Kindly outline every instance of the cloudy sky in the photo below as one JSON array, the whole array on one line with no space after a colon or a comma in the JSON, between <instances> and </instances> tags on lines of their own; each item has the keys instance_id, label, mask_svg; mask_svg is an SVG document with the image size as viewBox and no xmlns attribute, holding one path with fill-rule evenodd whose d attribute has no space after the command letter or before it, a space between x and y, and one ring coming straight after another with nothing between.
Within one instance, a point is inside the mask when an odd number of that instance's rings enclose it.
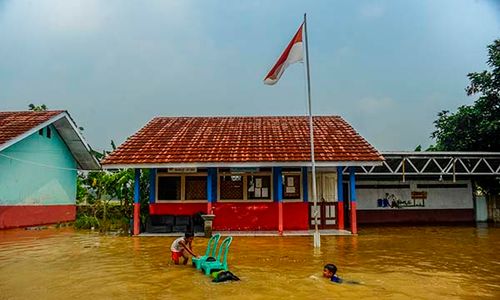
<instances>
[{"instance_id":1,"label":"cloudy sky","mask_svg":"<svg viewBox=\"0 0 500 300\"><path fill-rule=\"evenodd\" d=\"M438 111L455 109L460 105L473 103L475 97L466 97L467 73L485 69L487 56L486 46L500 36L500 2L495 0L361 1L335 0L313 1L222 1L208 0L188 1L0 0L0 110L23 110L31 103L46 104L50 109L67 109L79 125L85 128L84 135L95 149L109 148L109 140L121 143L154 116L285 115L305 115L306 107L303 64L294 65L287 70L279 83L271 87L263 85L262 79L299 26L304 12L308 14L313 106L313 114L342 116L379 150L413 150L419 143L425 147L432 143L429 137Z\"/></svg>"}]
</instances>

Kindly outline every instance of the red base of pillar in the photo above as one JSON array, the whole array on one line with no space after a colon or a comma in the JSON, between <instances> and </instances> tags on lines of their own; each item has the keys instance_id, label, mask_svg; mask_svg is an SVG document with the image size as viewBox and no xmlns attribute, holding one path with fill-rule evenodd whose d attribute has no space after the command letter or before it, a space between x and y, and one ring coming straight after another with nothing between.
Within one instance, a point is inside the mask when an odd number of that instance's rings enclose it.
<instances>
[{"instance_id":1,"label":"red base of pillar","mask_svg":"<svg viewBox=\"0 0 500 300\"><path fill-rule=\"evenodd\" d=\"M278 227L279 235L282 235L283 233L283 203L280 201L278 204Z\"/></svg>"},{"instance_id":2,"label":"red base of pillar","mask_svg":"<svg viewBox=\"0 0 500 300\"><path fill-rule=\"evenodd\" d=\"M207 204L207 214L212 214L212 204L213 203L209 202Z\"/></svg>"},{"instance_id":3,"label":"red base of pillar","mask_svg":"<svg viewBox=\"0 0 500 300\"><path fill-rule=\"evenodd\" d=\"M133 235L138 235L140 232L140 203L134 203L134 218L133 231Z\"/></svg>"},{"instance_id":4,"label":"red base of pillar","mask_svg":"<svg viewBox=\"0 0 500 300\"><path fill-rule=\"evenodd\" d=\"M338 229L340 230L344 230L344 207L343 202L338 202Z\"/></svg>"},{"instance_id":5,"label":"red base of pillar","mask_svg":"<svg viewBox=\"0 0 500 300\"><path fill-rule=\"evenodd\" d=\"M356 202L351 202L351 230L352 234L357 234L357 227L356 210L356 206L357 206Z\"/></svg>"}]
</instances>

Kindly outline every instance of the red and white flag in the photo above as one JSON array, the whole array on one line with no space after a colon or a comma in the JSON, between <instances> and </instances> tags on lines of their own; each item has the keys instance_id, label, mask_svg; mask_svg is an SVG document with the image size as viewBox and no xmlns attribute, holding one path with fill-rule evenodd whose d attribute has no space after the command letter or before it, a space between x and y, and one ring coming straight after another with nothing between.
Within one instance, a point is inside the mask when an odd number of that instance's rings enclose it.
<instances>
[{"instance_id":1,"label":"red and white flag","mask_svg":"<svg viewBox=\"0 0 500 300\"><path fill-rule=\"evenodd\" d=\"M293 38L279 58L275 65L272 68L267 75L264 80L264 84L270 85L274 85L280 78L286 68L290 65L294 63L303 61L304 56L303 41L302 36L303 28L304 24L302 24Z\"/></svg>"}]
</instances>

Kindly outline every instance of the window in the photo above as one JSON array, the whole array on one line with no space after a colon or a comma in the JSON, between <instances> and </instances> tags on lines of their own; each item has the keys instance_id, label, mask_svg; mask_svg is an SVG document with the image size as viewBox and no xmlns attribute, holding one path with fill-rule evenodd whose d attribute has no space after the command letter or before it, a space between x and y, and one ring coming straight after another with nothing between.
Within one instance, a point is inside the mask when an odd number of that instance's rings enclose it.
<instances>
[{"instance_id":1,"label":"window","mask_svg":"<svg viewBox=\"0 0 500 300\"><path fill-rule=\"evenodd\" d=\"M247 198L252 200L259 199L271 199L271 175L260 175L256 176L252 175L248 175L248 196Z\"/></svg>"},{"instance_id":2,"label":"window","mask_svg":"<svg viewBox=\"0 0 500 300\"><path fill-rule=\"evenodd\" d=\"M243 196L244 184L243 180L245 176L237 175L230 176L220 176L220 200L244 200Z\"/></svg>"},{"instance_id":3,"label":"window","mask_svg":"<svg viewBox=\"0 0 500 300\"><path fill-rule=\"evenodd\" d=\"M47 138L51 138L51 131L50 127L47 127Z\"/></svg>"},{"instance_id":4,"label":"window","mask_svg":"<svg viewBox=\"0 0 500 300\"><path fill-rule=\"evenodd\" d=\"M269 168L259 168L254 171L239 170L235 171L229 168L224 169L219 169L218 192L218 200L225 201L272 201L273 197L272 184L272 170Z\"/></svg>"},{"instance_id":5,"label":"window","mask_svg":"<svg viewBox=\"0 0 500 300\"><path fill-rule=\"evenodd\" d=\"M301 199L301 175L299 174L284 174L283 179L283 199L287 200L294 200Z\"/></svg>"},{"instance_id":6,"label":"window","mask_svg":"<svg viewBox=\"0 0 500 300\"><path fill-rule=\"evenodd\" d=\"M43 136L43 128L41 130L40 128L38 132L39 134L39 135Z\"/></svg>"},{"instance_id":7,"label":"window","mask_svg":"<svg viewBox=\"0 0 500 300\"><path fill-rule=\"evenodd\" d=\"M185 200L206 200L207 198L207 176L186 176L185 179Z\"/></svg>"},{"instance_id":8,"label":"window","mask_svg":"<svg viewBox=\"0 0 500 300\"><path fill-rule=\"evenodd\" d=\"M158 179L158 200L181 200L181 176L159 176Z\"/></svg>"}]
</instances>

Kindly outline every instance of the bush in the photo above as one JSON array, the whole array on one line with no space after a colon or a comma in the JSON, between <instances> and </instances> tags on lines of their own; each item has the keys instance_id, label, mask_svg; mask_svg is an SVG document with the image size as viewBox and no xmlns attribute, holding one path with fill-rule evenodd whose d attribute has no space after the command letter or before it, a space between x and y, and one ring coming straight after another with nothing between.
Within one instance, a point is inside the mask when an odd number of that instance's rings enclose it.
<instances>
[{"instance_id":1,"label":"bush","mask_svg":"<svg viewBox=\"0 0 500 300\"><path fill-rule=\"evenodd\" d=\"M86 229L99 228L100 224L97 218L93 216L83 215L79 215L75 221L74 226L78 229Z\"/></svg>"}]
</instances>

